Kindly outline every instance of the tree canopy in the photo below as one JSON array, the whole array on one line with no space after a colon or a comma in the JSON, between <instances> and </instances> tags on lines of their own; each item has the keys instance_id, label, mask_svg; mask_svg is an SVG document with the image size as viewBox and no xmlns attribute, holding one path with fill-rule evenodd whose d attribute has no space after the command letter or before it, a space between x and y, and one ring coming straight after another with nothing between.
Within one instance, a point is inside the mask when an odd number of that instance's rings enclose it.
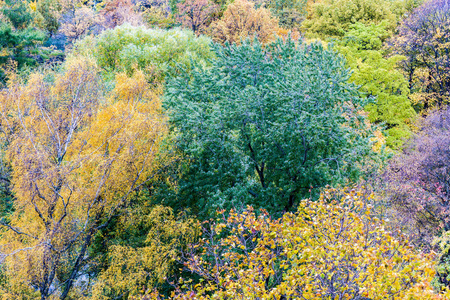
<instances>
[{"instance_id":1,"label":"tree canopy","mask_svg":"<svg viewBox=\"0 0 450 300\"><path fill-rule=\"evenodd\" d=\"M369 24L373 23L377 24L383 21L387 23L391 31L395 28L397 18L391 8L392 2L390 1L375 2L370 0L344 0L340 1L334 0L325 0L323 1L311 2L308 8L308 12L307 19L301 24L304 31L311 36L328 37L335 37L344 36L346 31L350 30L350 25L357 23Z\"/></svg>"},{"instance_id":2,"label":"tree canopy","mask_svg":"<svg viewBox=\"0 0 450 300\"><path fill-rule=\"evenodd\" d=\"M173 74L178 66L189 67L192 62L207 64L208 59L213 57L210 47L210 39L204 36L198 37L190 31L178 29L165 30L157 29L148 29L142 26L138 27L127 24L124 24L111 30L107 30L95 38L86 38L78 44L75 53L82 55L93 55L95 58L100 68L104 70L106 76L114 75L117 72L125 72L130 75L136 70L141 69L146 75L148 80L155 82L159 82L164 78L166 74Z\"/></svg>"},{"instance_id":3,"label":"tree canopy","mask_svg":"<svg viewBox=\"0 0 450 300\"><path fill-rule=\"evenodd\" d=\"M350 75L345 66L345 61L333 51L324 49L320 44L296 44L293 40L279 41L264 48L259 42L246 40L242 45L214 46L216 58L210 68L197 67L190 74L171 79L167 85L164 103L167 110L172 128L177 134L176 145L189 161L189 166L182 176L179 188L179 198L183 205L194 205L196 210L213 212L217 208L251 204L277 212L291 208L298 200L325 185L339 182L343 183L358 178L360 167L363 162L360 158L370 154L372 131L361 111L367 101L359 95L355 85L347 83Z\"/></svg>"},{"instance_id":4,"label":"tree canopy","mask_svg":"<svg viewBox=\"0 0 450 300\"><path fill-rule=\"evenodd\" d=\"M439 107L447 103L450 91L450 79L448 75L448 71L450 67L450 60L448 48L448 42L450 35L450 12L448 8L449 1L445 0L433 0L425 3L421 6L414 10L412 14L405 19L399 27L399 32L398 36L394 37L391 42L398 53L407 56L407 60L403 61L403 67L408 76L411 91L416 93L414 99L423 109L428 109L436 105Z\"/></svg>"},{"instance_id":5,"label":"tree canopy","mask_svg":"<svg viewBox=\"0 0 450 300\"><path fill-rule=\"evenodd\" d=\"M0 0L0 298L6 300L159 300L164 299L379 300L383 299L450 300L450 162L449 56L450 0L13 0Z\"/></svg>"},{"instance_id":6,"label":"tree canopy","mask_svg":"<svg viewBox=\"0 0 450 300\"><path fill-rule=\"evenodd\" d=\"M407 79L406 79L398 68L398 63L406 58L398 55L383 57L382 45L389 35L385 23L366 25L359 23L350 26L349 30L341 40L336 41L336 49L345 56L348 65L353 72L349 80L360 86L360 91L367 97L374 97L375 101L365 106L365 109L368 113L368 119L374 123L381 123L385 126L386 144L393 149L397 149L401 147L406 140L411 136L412 129L416 114L409 98L410 91Z\"/></svg>"},{"instance_id":7,"label":"tree canopy","mask_svg":"<svg viewBox=\"0 0 450 300\"><path fill-rule=\"evenodd\" d=\"M200 251L185 254L189 257L186 268L199 275L203 281L200 285L191 280L182 280L183 288L172 293L170 299L238 299L242 297L253 299L382 299L386 297L394 299L443 299L436 295L429 283L435 272L432 267L432 258L428 255L416 254L408 245L403 236L397 237L386 231L383 222L376 218L373 207L368 206L364 195L359 191L329 191L323 194L318 202L302 201L297 213L286 213L282 219L272 220L264 211L258 215L250 208L239 214L232 210L228 216L223 215L221 220L215 220L205 224L202 239L192 248ZM161 299L158 293L139 299Z\"/></svg>"},{"instance_id":8,"label":"tree canopy","mask_svg":"<svg viewBox=\"0 0 450 300\"><path fill-rule=\"evenodd\" d=\"M75 283L89 268L90 256L88 250L96 233L105 226L120 212L136 189L146 181L156 169L156 156L160 142L166 131L164 119L161 115L159 98L147 87L142 71L129 78L124 73L117 76L115 89L104 99L97 65L92 60L79 58L66 62L64 70L60 73L45 75L54 77L52 81L40 74L34 73L26 84L11 81L8 90L1 92L0 98L3 114L1 119L3 148L2 155L11 169L11 182L14 195L14 211L2 219L2 252L4 256L3 269L8 278L6 295L18 299L40 295L41 299L49 299L55 292L62 299L70 297Z\"/></svg>"}]
</instances>

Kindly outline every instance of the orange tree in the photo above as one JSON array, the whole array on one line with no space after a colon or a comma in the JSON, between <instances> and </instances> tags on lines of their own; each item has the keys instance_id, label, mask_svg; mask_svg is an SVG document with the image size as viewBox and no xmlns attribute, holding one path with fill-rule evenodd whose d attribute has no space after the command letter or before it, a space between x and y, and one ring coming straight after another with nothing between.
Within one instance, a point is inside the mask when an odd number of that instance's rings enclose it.
<instances>
[{"instance_id":1,"label":"orange tree","mask_svg":"<svg viewBox=\"0 0 450 300\"><path fill-rule=\"evenodd\" d=\"M278 23L278 19L272 16L269 10L262 7L256 9L253 3L246 0L237 0L230 4L223 14L222 18L216 21L211 24L211 33L214 40L223 43L227 42L234 43L239 43L244 39L248 37L257 37L261 43L267 43L275 40L277 34L280 30Z\"/></svg>"}]
</instances>

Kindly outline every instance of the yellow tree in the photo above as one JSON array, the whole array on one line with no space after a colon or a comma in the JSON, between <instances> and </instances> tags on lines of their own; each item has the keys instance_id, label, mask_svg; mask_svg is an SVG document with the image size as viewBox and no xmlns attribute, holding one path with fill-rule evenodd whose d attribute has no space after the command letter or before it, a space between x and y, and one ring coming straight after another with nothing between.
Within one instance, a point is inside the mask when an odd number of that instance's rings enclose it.
<instances>
[{"instance_id":1,"label":"yellow tree","mask_svg":"<svg viewBox=\"0 0 450 300\"><path fill-rule=\"evenodd\" d=\"M197 240L200 230L199 222L182 213L176 216L171 208L160 206L152 206L148 212L144 204L139 206L128 216L122 218L122 230L130 231L136 228L149 228L148 233L143 235L144 241L140 246L136 247L130 243L118 243L110 246L107 253L108 265L98 276L89 299L94 300L104 300L122 297L126 299L131 296L142 294L142 291L162 284L167 277L171 277L178 269L177 261L180 256L180 249L186 249L187 245Z\"/></svg>"},{"instance_id":2,"label":"yellow tree","mask_svg":"<svg viewBox=\"0 0 450 300\"><path fill-rule=\"evenodd\" d=\"M180 288L171 294L172 299L356 299L449 299L441 295L436 294L430 284L435 274L433 257L413 250L402 236L388 232L382 221L377 219L375 210L368 204L368 199L360 192L327 190L316 203L305 199L300 204L297 213L286 213L281 219L273 220L264 212L257 214L250 208L239 214L233 211L221 220L213 220L204 227L203 236L199 243L192 245L190 253L185 253L187 258L185 262L186 269L200 276L201 280L197 284L190 280L180 281ZM160 295L155 292L140 299L159 299Z\"/></svg>"},{"instance_id":3,"label":"yellow tree","mask_svg":"<svg viewBox=\"0 0 450 300\"><path fill-rule=\"evenodd\" d=\"M9 88L1 93L0 98L5 159L11 169L11 182L14 199L14 212L0 221L3 228L0 248L7 278L5 298L16 299L24 298L26 293L45 299L64 299L71 295L74 286L78 288L80 284L74 284L88 267L90 257L88 250L96 233L103 228L125 208L134 191L157 171L156 158L160 141L166 131L165 121L160 112L160 99L149 87L142 72L136 72L131 79L123 74L117 75L115 89L106 97L95 63L87 58L78 58L66 62L63 73L32 74L25 85L14 79L10 80Z\"/></svg>"}]
</instances>

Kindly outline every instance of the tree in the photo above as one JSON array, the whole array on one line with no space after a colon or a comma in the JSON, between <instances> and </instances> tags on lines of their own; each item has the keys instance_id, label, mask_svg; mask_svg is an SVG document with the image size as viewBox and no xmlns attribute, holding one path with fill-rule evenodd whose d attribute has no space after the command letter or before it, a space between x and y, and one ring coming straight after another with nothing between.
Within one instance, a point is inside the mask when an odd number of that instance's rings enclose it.
<instances>
[{"instance_id":1,"label":"tree","mask_svg":"<svg viewBox=\"0 0 450 300\"><path fill-rule=\"evenodd\" d=\"M80 5L82 6L77 6L65 13L62 18L60 31L72 42L78 40L91 32L101 25L104 21L101 15L97 13L94 9L84 5Z\"/></svg>"},{"instance_id":2,"label":"tree","mask_svg":"<svg viewBox=\"0 0 450 300\"><path fill-rule=\"evenodd\" d=\"M1 219L2 230L1 249L4 271L8 280L4 296L16 299L25 299L27 293L43 299L76 297L75 290L83 286L74 284L87 270L92 258L88 250L96 234L105 227L127 207L129 199L141 185L158 171L156 160L159 144L166 131L164 119L160 114L160 100L150 89L142 72L136 72L131 78L122 73L117 75L114 90L105 99L97 65L88 58L77 57L66 62L62 73L32 74L25 85L12 79L7 90L2 91L0 98L3 113L1 118L2 138L7 147L3 149L6 162L10 165L14 199L14 212Z\"/></svg>"},{"instance_id":3,"label":"tree","mask_svg":"<svg viewBox=\"0 0 450 300\"><path fill-rule=\"evenodd\" d=\"M447 103L450 92L450 80L449 75L450 65L449 46L448 42L450 35L450 10L448 9L449 1L445 0L433 0L425 3L414 11L409 17L402 22L398 29L399 33L392 41L393 44L398 53L407 57L403 64L403 67L408 76L411 91L416 93L415 97L417 102L424 109L430 108L435 104L439 107Z\"/></svg>"},{"instance_id":4,"label":"tree","mask_svg":"<svg viewBox=\"0 0 450 300\"><path fill-rule=\"evenodd\" d=\"M185 1L177 5L178 11L177 20L182 23L184 27L188 28L198 35L205 32L206 29L212 20L212 15L218 10L218 6L212 2L208 0L185 0Z\"/></svg>"},{"instance_id":5,"label":"tree","mask_svg":"<svg viewBox=\"0 0 450 300\"><path fill-rule=\"evenodd\" d=\"M368 117L371 122L376 123L383 123L386 127L386 144L393 149L397 149L401 147L404 141L408 139L411 135L411 127L416 116L415 112L408 97L409 93L408 81L404 76L401 71L397 69L399 63L405 57L396 55L385 58L383 54L382 46L387 37L389 37L389 33L386 29L386 25L383 22L377 25L376 24L366 25L359 23L351 25L349 30L342 39L336 42L336 49L345 56L348 65L353 71L350 81L361 86L360 91L364 93L367 97L376 97L375 102L367 105L364 109L369 113Z\"/></svg>"},{"instance_id":6,"label":"tree","mask_svg":"<svg viewBox=\"0 0 450 300\"><path fill-rule=\"evenodd\" d=\"M134 26L139 26L143 24L142 15L138 10L134 3L130 0L113 0L106 2L105 6L101 12L104 22L105 27L112 29L116 27L126 23L130 24Z\"/></svg>"},{"instance_id":7,"label":"tree","mask_svg":"<svg viewBox=\"0 0 450 300\"><path fill-rule=\"evenodd\" d=\"M191 251L186 253L186 268L200 277L200 281L180 280L177 290L171 295L171 299L384 299L448 299L443 295L435 294L431 284L435 272L433 266L433 256L414 251L403 236L398 236L386 230L383 222L374 216L374 209L360 192L351 190L342 192L330 191L323 193L319 201L302 200L297 213L286 213L280 220L272 219L264 211L257 215L250 207L240 214L232 210L227 217L222 211L222 219L214 220L204 224L202 240L190 247ZM160 299L157 292L139 299Z\"/></svg>"},{"instance_id":8,"label":"tree","mask_svg":"<svg viewBox=\"0 0 450 300\"><path fill-rule=\"evenodd\" d=\"M176 27L178 23L173 15L167 7L151 6L143 9L143 17L146 24L150 27L158 27L162 29L168 29Z\"/></svg>"},{"instance_id":9,"label":"tree","mask_svg":"<svg viewBox=\"0 0 450 300\"><path fill-rule=\"evenodd\" d=\"M190 31L177 29L166 30L156 29L148 29L144 27L135 27L128 24L125 24L112 30L108 30L94 38L89 37L77 43L75 53L83 55L93 55L96 59L98 64L104 71L104 77L112 79L111 77L117 72L124 72L131 74L138 69L143 71L149 81L156 83L160 83L167 74L175 74L180 66L189 67L193 61L204 64L208 64L208 60L213 57L209 44L211 40L204 36L198 37Z\"/></svg>"},{"instance_id":10,"label":"tree","mask_svg":"<svg viewBox=\"0 0 450 300\"><path fill-rule=\"evenodd\" d=\"M234 43L239 43L247 37L252 38L257 37L261 43L266 43L274 41L279 30L278 21L276 18L272 17L269 10L261 7L257 9L254 8L254 4L246 0L237 0L228 6L223 15L222 18L212 23L211 28L212 35L214 40L223 43L227 42Z\"/></svg>"},{"instance_id":11,"label":"tree","mask_svg":"<svg viewBox=\"0 0 450 300\"><path fill-rule=\"evenodd\" d=\"M392 30L396 27L397 17L390 9L394 2L388 1L377 2L370 0L345 0L341 1L331 0L324 0L309 3L307 18L302 24L302 28L309 36L313 37L317 36L321 38L332 37L342 37L350 28L349 26L358 22L368 25L373 23L378 24L384 20L388 26L387 29Z\"/></svg>"},{"instance_id":12,"label":"tree","mask_svg":"<svg viewBox=\"0 0 450 300\"><path fill-rule=\"evenodd\" d=\"M359 178L360 163L371 153L371 130L360 112L366 103L359 95L355 86L347 82L350 75L342 58L318 44L305 45L280 40L263 48L261 43L247 41L240 45L215 46L216 59L211 68L194 68L190 74L182 74L168 83L165 94L165 104L173 131L177 136L175 144L189 163L184 170L177 189L179 197L174 200L176 206L189 206L204 216L221 207L229 208L244 203L266 208L273 213L293 208L295 202L326 185Z\"/></svg>"},{"instance_id":13,"label":"tree","mask_svg":"<svg viewBox=\"0 0 450 300\"><path fill-rule=\"evenodd\" d=\"M432 113L423 120L421 131L410 140L403 152L392 160L383 178L383 185L388 196L388 203L393 210L394 220L398 220L400 227L406 228L416 243L430 248L434 237L445 231L450 230L449 210L450 206L450 176L448 171L450 158L450 141L449 136L450 124L449 119L450 111L446 109Z\"/></svg>"},{"instance_id":14,"label":"tree","mask_svg":"<svg viewBox=\"0 0 450 300\"><path fill-rule=\"evenodd\" d=\"M11 67L10 62L14 62L19 70L27 66L33 66L37 65L37 56L33 55L39 45L48 39L44 33L36 29L31 26L34 19L31 11L23 1L12 1L8 0L0 6L0 36L2 37L0 40L0 83L2 86L5 81L6 77L5 71Z\"/></svg>"},{"instance_id":15,"label":"tree","mask_svg":"<svg viewBox=\"0 0 450 300\"><path fill-rule=\"evenodd\" d=\"M35 23L42 29L48 33L50 37L54 35L58 30L60 26L60 21L59 23L61 9L62 9L61 5L59 1L53 0L37 0L36 3L36 11L37 15L35 19Z\"/></svg>"},{"instance_id":16,"label":"tree","mask_svg":"<svg viewBox=\"0 0 450 300\"><path fill-rule=\"evenodd\" d=\"M438 273L437 282L441 285L450 286L449 276L450 272L450 242L449 238L450 226L449 212L450 208L450 175L449 171L450 151L450 112L448 108L430 113L423 121L421 131L411 139L403 152L392 160L382 179L382 186L386 196L390 218L397 228L401 228L408 234L411 241L418 246L428 249L441 250L439 265L437 269Z\"/></svg>"},{"instance_id":17,"label":"tree","mask_svg":"<svg viewBox=\"0 0 450 300\"><path fill-rule=\"evenodd\" d=\"M174 273L178 273L179 263L181 250L187 251L186 247L197 240L200 233L200 223L183 213L176 216L171 208L152 205L150 209L142 203L138 203L129 213L121 217L120 228L115 242L111 242L107 252L108 260L107 267L99 274L94 285L91 300L119 298L127 299L142 294L143 290L151 291L154 287L162 285L166 279Z\"/></svg>"},{"instance_id":18,"label":"tree","mask_svg":"<svg viewBox=\"0 0 450 300\"><path fill-rule=\"evenodd\" d=\"M301 24L305 18L307 1L303 0L269 0L265 1L265 5L272 13L275 16L279 19L280 26L285 27L290 29L294 29L299 28Z\"/></svg>"},{"instance_id":19,"label":"tree","mask_svg":"<svg viewBox=\"0 0 450 300\"><path fill-rule=\"evenodd\" d=\"M24 2L16 0L9 0L1 3L1 18L3 22L7 22L11 24L13 28L18 30L27 28L33 20L33 14L30 8Z\"/></svg>"}]
</instances>

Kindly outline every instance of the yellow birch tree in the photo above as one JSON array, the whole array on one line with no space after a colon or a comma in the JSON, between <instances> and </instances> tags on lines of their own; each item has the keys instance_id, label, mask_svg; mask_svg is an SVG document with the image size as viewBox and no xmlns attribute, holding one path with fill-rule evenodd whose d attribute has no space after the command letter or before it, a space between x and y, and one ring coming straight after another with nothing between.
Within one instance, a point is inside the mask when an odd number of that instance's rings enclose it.
<instances>
[{"instance_id":1,"label":"yellow birch tree","mask_svg":"<svg viewBox=\"0 0 450 300\"><path fill-rule=\"evenodd\" d=\"M89 266L89 248L96 233L103 228L126 207L130 196L149 178L157 171L156 159L160 142L166 131L165 120L160 111L161 104L156 92L151 90L142 72L138 71L130 78L123 74L117 74L115 89L108 95L102 85L96 64L88 58L78 58L66 62L64 71L58 73L32 74L25 85L13 77L8 88L0 94L2 136L6 163L10 165L14 207L14 212L2 219L1 224L3 228L0 251L4 265L4 271L8 280L4 299L24 299L26 292L42 299L65 299L73 293L74 287L79 288L84 272Z\"/></svg>"}]
</instances>

